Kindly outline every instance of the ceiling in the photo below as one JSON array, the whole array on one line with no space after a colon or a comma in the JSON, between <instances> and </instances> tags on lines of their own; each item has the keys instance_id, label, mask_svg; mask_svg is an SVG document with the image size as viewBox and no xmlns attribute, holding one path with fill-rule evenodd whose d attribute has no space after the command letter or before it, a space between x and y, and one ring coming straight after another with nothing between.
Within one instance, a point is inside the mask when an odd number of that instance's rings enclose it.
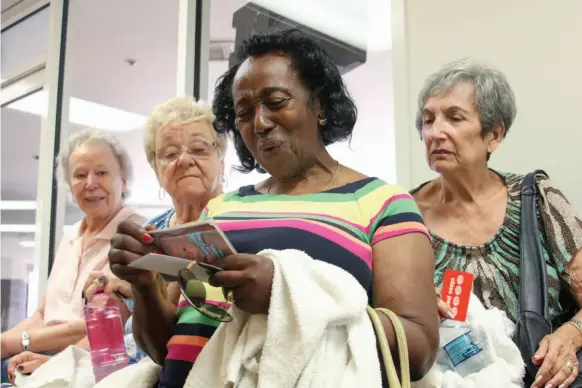
<instances>
[{"instance_id":1,"label":"ceiling","mask_svg":"<svg viewBox=\"0 0 582 388\"><path fill-rule=\"evenodd\" d=\"M147 116L155 105L176 94L178 6L178 0L71 0L66 57L65 87L71 97L104 105ZM35 200L37 195L38 163L35 157L39 151L41 120L39 116L4 107L1 112L1 200ZM130 153L135 167L134 175L139 177L139 183L133 186L130 202L161 206L169 203L158 198L159 186L144 156L142 145L142 129L132 131L116 133L120 140ZM244 0L211 1L210 24L210 41L234 42L235 32L232 26L232 14L248 2ZM18 62L13 56L26 57L26 47L46 46L46 35L40 34L33 27L22 24L19 32L13 34L11 45L2 48L2 61ZM315 2L320 3L317 14L325 21L333 14L333 21L346 23L353 12L353 0L313 0L312 2L298 1L292 4L304 9ZM27 211L1 211L2 223L34 223L34 211ZM237 172L228 171L228 189L260 180L260 174L243 175ZM228 68L227 60L209 62L209 90L213 89L214 81ZM83 216L73 204L67 207L66 223L71 224ZM236 164L236 156L231 148L227 156L227 165ZM80 131L80 125L67 123L68 132ZM2 233L3 246L7 238L20 239L18 235L8 235ZM337 11L341 3L347 7L342 17ZM389 18L383 17L379 25L386 29L386 22ZM389 1L376 0L383 3L389 10ZM131 66L127 63L128 58L136 62ZM322 3L331 13L323 12ZM33 30L34 36L26 35Z\"/></svg>"}]
</instances>

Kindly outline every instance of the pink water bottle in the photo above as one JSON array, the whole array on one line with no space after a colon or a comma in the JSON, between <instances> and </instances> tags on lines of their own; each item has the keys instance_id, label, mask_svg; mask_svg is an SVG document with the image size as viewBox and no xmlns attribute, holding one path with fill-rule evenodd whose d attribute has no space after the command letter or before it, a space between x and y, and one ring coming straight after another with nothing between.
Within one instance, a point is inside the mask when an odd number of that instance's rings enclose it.
<instances>
[{"instance_id":1,"label":"pink water bottle","mask_svg":"<svg viewBox=\"0 0 582 388\"><path fill-rule=\"evenodd\" d=\"M91 302L84 306L84 312L93 368L96 382L98 382L112 373L128 365L129 360L126 349L120 311L118 305L118 301L107 296L101 292L95 295Z\"/></svg>"}]
</instances>

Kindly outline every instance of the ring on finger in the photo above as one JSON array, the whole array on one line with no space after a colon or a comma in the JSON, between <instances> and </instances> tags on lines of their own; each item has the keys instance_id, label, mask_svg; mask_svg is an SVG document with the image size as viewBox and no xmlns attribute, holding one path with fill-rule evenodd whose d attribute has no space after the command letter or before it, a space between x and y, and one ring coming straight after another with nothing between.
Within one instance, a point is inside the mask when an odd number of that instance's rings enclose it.
<instances>
[{"instance_id":1,"label":"ring on finger","mask_svg":"<svg viewBox=\"0 0 582 388\"><path fill-rule=\"evenodd\" d=\"M570 370L568 371L573 372L574 368L574 365L569 359L566 364L566 367Z\"/></svg>"}]
</instances>

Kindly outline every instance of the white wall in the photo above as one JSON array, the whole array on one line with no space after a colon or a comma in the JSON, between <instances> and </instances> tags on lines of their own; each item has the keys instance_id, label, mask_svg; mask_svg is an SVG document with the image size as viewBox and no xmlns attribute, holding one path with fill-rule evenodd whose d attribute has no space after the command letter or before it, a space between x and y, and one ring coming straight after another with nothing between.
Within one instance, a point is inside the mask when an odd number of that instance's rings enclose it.
<instances>
[{"instance_id":1,"label":"white wall","mask_svg":"<svg viewBox=\"0 0 582 388\"><path fill-rule=\"evenodd\" d=\"M344 78L348 88L358 108L358 118L351 143L346 142L332 145L328 148L332 156L344 164L370 176L375 176L390 182L396 182L396 173L394 143L392 62L392 51L385 50L368 54L366 63L346 74ZM267 177L258 173L243 174L233 170L232 166L238 164L238 159L232 145L227 155L226 163L229 168L227 172L227 189L232 190L244 185L255 183ZM209 66L209 99L211 101L216 80L228 67L227 61L221 62L211 62Z\"/></svg>"},{"instance_id":2,"label":"white wall","mask_svg":"<svg viewBox=\"0 0 582 388\"><path fill-rule=\"evenodd\" d=\"M416 97L426 76L447 62L466 56L476 57L501 69L507 76L514 89L518 105L518 116L505 141L491 159L491 167L504 171L527 172L537 168L544 168L564 192L580 213L582 213L582 129L579 124L582 104L582 0L549 1L545 0L500 0L478 1L452 0L435 1L425 0L392 0L393 44L396 111L397 169L399 182L411 188L433 177L425 162L423 148L414 127Z\"/></svg>"}]
</instances>

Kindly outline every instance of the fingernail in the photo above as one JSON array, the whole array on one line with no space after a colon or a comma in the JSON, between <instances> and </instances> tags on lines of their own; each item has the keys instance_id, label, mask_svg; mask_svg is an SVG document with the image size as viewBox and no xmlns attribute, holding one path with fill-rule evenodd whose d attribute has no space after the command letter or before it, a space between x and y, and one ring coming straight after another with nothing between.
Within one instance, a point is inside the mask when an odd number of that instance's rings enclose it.
<instances>
[{"instance_id":1,"label":"fingernail","mask_svg":"<svg viewBox=\"0 0 582 388\"><path fill-rule=\"evenodd\" d=\"M20 365L17 367L19 371L23 371L24 367L21 365Z\"/></svg>"},{"instance_id":2,"label":"fingernail","mask_svg":"<svg viewBox=\"0 0 582 388\"><path fill-rule=\"evenodd\" d=\"M163 251L159 249L155 249L153 252L153 253L158 254L163 254Z\"/></svg>"},{"instance_id":3,"label":"fingernail","mask_svg":"<svg viewBox=\"0 0 582 388\"><path fill-rule=\"evenodd\" d=\"M552 384L548 384L544 387L547 388L552 388L553 387Z\"/></svg>"},{"instance_id":4,"label":"fingernail","mask_svg":"<svg viewBox=\"0 0 582 388\"><path fill-rule=\"evenodd\" d=\"M542 379L543 379L543 376L542 375L538 375L535 380L534 383L536 383Z\"/></svg>"},{"instance_id":5,"label":"fingernail","mask_svg":"<svg viewBox=\"0 0 582 388\"><path fill-rule=\"evenodd\" d=\"M558 387L561 388L565 388L565 384L562 384Z\"/></svg>"},{"instance_id":6,"label":"fingernail","mask_svg":"<svg viewBox=\"0 0 582 388\"><path fill-rule=\"evenodd\" d=\"M149 244L153 242L153 239L149 234L145 233L143 234L142 235L142 241L147 244Z\"/></svg>"}]
</instances>

